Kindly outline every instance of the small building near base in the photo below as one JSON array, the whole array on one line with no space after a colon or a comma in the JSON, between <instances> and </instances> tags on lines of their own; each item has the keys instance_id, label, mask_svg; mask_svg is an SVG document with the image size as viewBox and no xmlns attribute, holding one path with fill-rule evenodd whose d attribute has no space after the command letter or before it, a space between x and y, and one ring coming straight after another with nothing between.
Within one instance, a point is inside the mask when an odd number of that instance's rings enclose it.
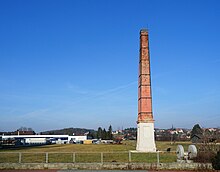
<instances>
[{"instance_id":1,"label":"small building near base","mask_svg":"<svg viewBox=\"0 0 220 172\"><path fill-rule=\"evenodd\" d=\"M200 135L194 134L191 138L192 143L202 143L202 135Z\"/></svg>"}]
</instances>

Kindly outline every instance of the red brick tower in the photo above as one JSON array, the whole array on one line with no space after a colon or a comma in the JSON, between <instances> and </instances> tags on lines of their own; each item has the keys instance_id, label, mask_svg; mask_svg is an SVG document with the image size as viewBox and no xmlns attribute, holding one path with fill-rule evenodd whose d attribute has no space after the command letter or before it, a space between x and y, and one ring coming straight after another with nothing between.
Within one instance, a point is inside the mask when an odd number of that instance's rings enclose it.
<instances>
[{"instance_id":1,"label":"red brick tower","mask_svg":"<svg viewBox=\"0 0 220 172\"><path fill-rule=\"evenodd\" d=\"M149 46L148 35L148 31L144 29L143 28L140 32L140 49L139 68L139 72L138 93L138 119L137 123L138 123L137 147L137 151L148 152L155 152L156 150L154 136L154 123L152 109L152 105L151 84L150 65Z\"/></svg>"}]
</instances>

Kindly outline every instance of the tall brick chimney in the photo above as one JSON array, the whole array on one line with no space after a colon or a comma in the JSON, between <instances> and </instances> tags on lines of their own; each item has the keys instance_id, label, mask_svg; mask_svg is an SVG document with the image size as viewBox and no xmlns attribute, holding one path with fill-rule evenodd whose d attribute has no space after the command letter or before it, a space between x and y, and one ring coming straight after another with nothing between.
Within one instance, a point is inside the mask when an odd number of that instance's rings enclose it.
<instances>
[{"instance_id":1,"label":"tall brick chimney","mask_svg":"<svg viewBox=\"0 0 220 172\"><path fill-rule=\"evenodd\" d=\"M156 151L154 135L154 123L152 109L152 102L151 85L150 64L149 45L148 32L145 28L140 31L140 53L139 62L138 91L138 107L137 134L137 145L136 149L137 151L146 152L154 152Z\"/></svg>"}]
</instances>

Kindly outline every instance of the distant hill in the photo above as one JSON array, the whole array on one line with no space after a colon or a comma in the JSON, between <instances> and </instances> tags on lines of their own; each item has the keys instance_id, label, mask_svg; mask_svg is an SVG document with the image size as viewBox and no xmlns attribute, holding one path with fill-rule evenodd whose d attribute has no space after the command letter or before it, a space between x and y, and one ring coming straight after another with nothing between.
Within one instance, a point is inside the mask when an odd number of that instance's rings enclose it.
<instances>
[{"instance_id":1,"label":"distant hill","mask_svg":"<svg viewBox=\"0 0 220 172\"><path fill-rule=\"evenodd\" d=\"M65 128L63 129L53 130L40 132L41 135L73 135L74 132L74 135L78 136L83 135L85 135L85 133L89 133L90 131L90 133L96 131L92 129L76 128Z\"/></svg>"}]
</instances>

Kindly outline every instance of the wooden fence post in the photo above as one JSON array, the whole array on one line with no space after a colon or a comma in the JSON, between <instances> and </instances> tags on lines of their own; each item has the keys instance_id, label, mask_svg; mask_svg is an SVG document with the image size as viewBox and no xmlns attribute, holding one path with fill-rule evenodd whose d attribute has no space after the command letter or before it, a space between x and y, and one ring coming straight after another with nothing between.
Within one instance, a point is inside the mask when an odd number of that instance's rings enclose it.
<instances>
[{"instance_id":1,"label":"wooden fence post","mask_svg":"<svg viewBox=\"0 0 220 172\"><path fill-rule=\"evenodd\" d=\"M101 152L101 164L103 164L103 152Z\"/></svg>"},{"instance_id":2,"label":"wooden fence post","mask_svg":"<svg viewBox=\"0 0 220 172\"><path fill-rule=\"evenodd\" d=\"M129 162L131 162L131 151L129 151Z\"/></svg>"},{"instance_id":3,"label":"wooden fence post","mask_svg":"<svg viewBox=\"0 0 220 172\"><path fill-rule=\"evenodd\" d=\"M22 154L23 153L19 152L19 163L21 163Z\"/></svg>"},{"instance_id":4,"label":"wooden fence post","mask_svg":"<svg viewBox=\"0 0 220 172\"><path fill-rule=\"evenodd\" d=\"M160 160L159 157L160 159L159 155L159 151L157 151L157 164L161 163L160 162Z\"/></svg>"},{"instance_id":5,"label":"wooden fence post","mask_svg":"<svg viewBox=\"0 0 220 172\"><path fill-rule=\"evenodd\" d=\"M74 164L76 159L75 156L75 151L73 154L73 162Z\"/></svg>"},{"instance_id":6,"label":"wooden fence post","mask_svg":"<svg viewBox=\"0 0 220 172\"><path fill-rule=\"evenodd\" d=\"M46 163L48 163L48 152L46 152Z\"/></svg>"}]
</instances>

